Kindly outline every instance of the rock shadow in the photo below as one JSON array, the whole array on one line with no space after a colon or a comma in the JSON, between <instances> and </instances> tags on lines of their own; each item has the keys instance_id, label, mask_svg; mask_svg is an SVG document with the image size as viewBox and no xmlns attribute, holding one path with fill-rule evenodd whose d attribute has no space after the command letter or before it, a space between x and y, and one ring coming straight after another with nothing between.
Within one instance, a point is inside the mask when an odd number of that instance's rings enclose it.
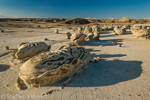
<instances>
[{"instance_id":1,"label":"rock shadow","mask_svg":"<svg viewBox=\"0 0 150 100\"><path fill-rule=\"evenodd\" d=\"M100 36L100 38L107 37L118 36L114 34L110 35L104 35Z\"/></svg>"},{"instance_id":2,"label":"rock shadow","mask_svg":"<svg viewBox=\"0 0 150 100\"><path fill-rule=\"evenodd\" d=\"M69 83L64 87L93 87L108 86L116 84L122 82L131 80L139 77L142 72L142 70L141 66L142 62L140 61L125 61L121 60L115 61L112 60L108 61L103 60L98 63L90 63L89 61L88 67L80 74L79 74L72 79L70 83ZM58 81L58 82L48 86L46 87L55 87L59 86L59 85L61 81Z\"/></svg>"},{"instance_id":3,"label":"rock shadow","mask_svg":"<svg viewBox=\"0 0 150 100\"><path fill-rule=\"evenodd\" d=\"M129 35L133 33L131 31L127 31L123 34L125 35Z\"/></svg>"},{"instance_id":4,"label":"rock shadow","mask_svg":"<svg viewBox=\"0 0 150 100\"><path fill-rule=\"evenodd\" d=\"M5 71L11 67L9 65L1 64L0 65L0 72Z\"/></svg>"},{"instance_id":5,"label":"rock shadow","mask_svg":"<svg viewBox=\"0 0 150 100\"><path fill-rule=\"evenodd\" d=\"M85 41L84 45L87 46L101 46L99 45L108 46L117 46L118 45L118 41L119 43L120 44L122 45L122 42L121 44L120 42L124 41L122 40L124 39L106 39L108 40L104 40L92 41ZM114 43L113 44L113 42L114 42Z\"/></svg>"},{"instance_id":6,"label":"rock shadow","mask_svg":"<svg viewBox=\"0 0 150 100\"><path fill-rule=\"evenodd\" d=\"M67 87L89 87L106 86L113 85L118 83L134 79L140 76L140 75L142 71L141 64L143 63L140 61L127 61L120 60L116 61L101 61L98 63L89 63L88 65L89 67L82 73L78 75L72 80L70 84L67 85Z\"/></svg>"}]
</instances>

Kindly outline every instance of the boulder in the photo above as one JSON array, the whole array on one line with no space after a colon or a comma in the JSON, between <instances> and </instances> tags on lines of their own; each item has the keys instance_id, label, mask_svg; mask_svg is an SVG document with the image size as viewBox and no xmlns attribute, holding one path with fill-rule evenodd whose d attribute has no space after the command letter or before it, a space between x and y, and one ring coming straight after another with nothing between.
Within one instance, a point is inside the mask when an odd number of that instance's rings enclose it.
<instances>
[{"instance_id":1,"label":"boulder","mask_svg":"<svg viewBox=\"0 0 150 100\"><path fill-rule=\"evenodd\" d=\"M145 37L150 35L150 32L146 29L141 29L137 30L133 30L132 32L134 37L138 38L139 37Z\"/></svg>"},{"instance_id":2,"label":"boulder","mask_svg":"<svg viewBox=\"0 0 150 100\"><path fill-rule=\"evenodd\" d=\"M50 46L49 46L44 42L35 42L31 43L27 42L28 43L22 43L18 45L18 49L17 49L12 52L12 56L17 59L20 60L25 61L29 59L37 54L41 52L49 51L50 50Z\"/></svg>"},{"instance_id":3,"label":"boulder","mask_svg":"<svg viewBox=\"0 0 150 100\"><path fill-rule=\"evenodd\" d=\"M53 32L56 34L58 34L58 29L57 29Z\"/></svg>"},{"instance_id":4,"label":"boulder","mask_svg":"<svg viewBox=\"0 0 150 100\"><path fill-rule=\"evenodd\" d=\"M23 64L20 68L19 76L17 79L16 83L17 89L26 89L32 87L37 87L44 86L48 84L52 84L66 77L70 77L79 71L86 65L87 65L91 58L91 56L89 52L84 48L83 47L71 46L65 46L58 50L41 53L31 58Z\"/></svg>"}]
</instances>

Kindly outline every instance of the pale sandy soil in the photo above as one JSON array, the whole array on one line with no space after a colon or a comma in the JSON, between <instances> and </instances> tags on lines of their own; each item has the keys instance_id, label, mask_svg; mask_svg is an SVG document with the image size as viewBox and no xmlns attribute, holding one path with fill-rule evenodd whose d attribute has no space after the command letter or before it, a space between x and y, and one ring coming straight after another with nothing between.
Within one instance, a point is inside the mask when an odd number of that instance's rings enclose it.
<instances>
[{"instance_id":1,"label":"pale sandy soil","mask_svg":"<svg viewBox=\"0 0 150 100\"><path fill-rule=\"evenodd\" d=\"M51 100L150 100L150 61L149 57L150 53L150 40L138 39L134 39L129 29L124 35L116 35L112 34L111 35L112 31L103 31L100 37L101 41L88 41L81 45L91 52L92 57L99 57L104 59L98 63L89 63L87 66L88 68L84 70L84 72L78 75L68 84L64 88L60 90L59 82L52 85L38 88L33 88L25 90L17 90L15 86L16 78L18 77L19 69L21 65L13 66L9 63L12 58L11 53L12 50L16 49L18 45L22 42L33 42L44 41L45 38L48 38L49 40L44 42L52 45L50 50L55 50L69 41L69 40L65 39L65 33L69 31L72 33L74 32L65 28L63 29L59 27L60 33L62 34L55 34L53 33L56 28L21 28L5 27L6 32L0 34L0 94L0 100L24 100L28 99L35 100L41 99L46 100L44 99ZM59 90L55 91L50 94L43 96L40 95L51 89ZM5 50L5 46L9 46L11 50ZM122 47L117 47L118 43L122 44ZM117 44L113 44L112 42L117 42ZM103 47L100 46L103 45Z\"/></svg>"}]
</instances>

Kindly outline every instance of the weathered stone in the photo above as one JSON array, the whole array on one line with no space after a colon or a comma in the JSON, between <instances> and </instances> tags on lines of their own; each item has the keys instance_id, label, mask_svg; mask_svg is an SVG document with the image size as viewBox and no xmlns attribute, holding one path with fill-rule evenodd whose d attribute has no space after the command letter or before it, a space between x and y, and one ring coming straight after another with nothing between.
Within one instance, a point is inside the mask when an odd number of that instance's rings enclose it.
<instances>
[{"instance_id":1,"label":"weathered stone","mask_svg":"<svg viewBox=\"0 0 150 100\"><path fill-rule=\"evenodd\" d=\"M116 28L115 26L114 31L114 33L119 35L123 35L124 34L124 30L120 28Z\"/></svg>"},{"instance_id":2,"label":"weathered stone","mask_svg":"<svg viewBox=\"0 0 150 100\"><path fill-rule=\"evenodd\" d=\"M44 42L36 42L30 43L26 42L28 43L22 43L18 45L18 49L17 49L12 52L12 56L17 59L20 60L26 61L27 60L39 53L42 52L49 51L50 50L50 46L49 46Z\"/></svg>"},{"instance_id":3,"label":"weathered stone","mask_svg":"<svg viewBox=\"0 0 150 100\"><path fill-rule=\"evenodd\" d=\"M57 29L53 32L56 34L58 34L58 29Z\"/></svg>"},{"instance_id":4,"label":"weathered stone","mask_svg":"<svg viewBox=\"0 0 150 100\"><path fill-rule=\"evenodd\" d=\"M47 52L41 53L33 57L24 63L20 68L19 76L17 80L17 88L20 89L26 89L30 87L37 87L44 86L48 84L52 84L66 77L69 77L73 75L79 71L90 61L91 57L90 53L84 48L83 47L69 46L65 46L59 50Z\"/></svg>"},{"instance_id":5,"label":"weathered stone","mask_svg":"<svg viewBox=\"0 0 150 100\"><path fill-rule=\"evenodd\" d=\"M150 35L150 32L146 29L141 29L137 30L133 30L132 32L134 37L138 38L139 37L145 37Z\"/></svg>"},{"instance_id":6,"label":"weathered stone","mask_svg":"<svg viewBox=\"0 0 150 100\"><path fill-rule=\"evenodd\" d=\"M84 34L87 34L92 33L92 28L90 27L86 27L84 31Z\"/></svg>"}]
</instances>

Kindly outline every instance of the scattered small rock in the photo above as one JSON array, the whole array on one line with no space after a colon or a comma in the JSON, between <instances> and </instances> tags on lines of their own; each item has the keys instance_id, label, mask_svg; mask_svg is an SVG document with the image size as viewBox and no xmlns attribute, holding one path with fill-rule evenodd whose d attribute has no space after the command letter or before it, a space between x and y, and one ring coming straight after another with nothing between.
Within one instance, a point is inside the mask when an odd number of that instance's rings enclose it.
<instances>
[{"instance_id":1,"label":"scattered small rock","mask_svg":"<svg viewBox=\"0 0 150 100\"><path fill-rule=\"evenodd\" d=\"M60 89L63 89L65 87L61 86Z\"/></svg>"},{"instance_id":2,"label":"scattered small rock","mask_svg":"<svg viewBox=\"0 0 150 100\"><path fill-rule=\"evenodd\" d=\"M113 42L111 43L116 44L118 42Z\"/></svg>"},{"instance_id":3,"label":"scattered small rock","mask_svg":"<svg viewBox=\"0 0 150 100\"><path fill-rule=\"evenodd\" d=\"M58 29L57 29L53 32L56 34L58 34Z\"/></svg>"},{"instance_id":4,"label":"scattered small rock","mask_svg":"<svg viewBox=\"0 0 150 100\"><path fill-rule=\"evenodd\" d=\"M140 94L136 94L136 96L142 96Z\"/></svg>"},{"instance_id":5,"label":"scattered small rock","mask_svg":"<svg viewBox=\"0 0 150 100\"><path fill-rule=\"evenodd\" d=\"M99 61L103 60L99 57L96 58L100 60Z\"/></svg>"},{"instance_id":6,"label":"scattered small rock","mask_svg":"<svg viewBox=\"0 0 150 100\"><path fill-rule=\"evenodd\" d=\"M55 90L50 89L52 90L49 90L42 94L43 95L50 94Z\"/></svg>"},{"instance_id":7,"label":"scattered small rock","mask_svg":"<svg viewBox=\"0 0 150 100\"><path fill-rule=\"evenodd\" d=\"M95 63L98 63L99 61L99 59L94 57L94 59L93 59Z\"/></svg>"},{"instance_id":8,"label":"scattered small rock","mask_svg":"<svg viewBox=\"0 0 150 100\"><path fill-rule=\"evenodd\" d=\"M5 32L5 30L1 30L1 32Z\"/></svg>"},{"instance_id":9,"label":"scattered small rock","mask_svg":"<svg viewBox=\"0 0 150 100\"><path fill-rule=\"evenodd\" d=\"M118 47L121 47L121 44L118 44Z\"/></svg>"},{"instance_id":10,"label":"scattered small rock","mask_svg":"<svg viewBox=\"0 0 150 100\"><path fill-rule=\"evenodd\" d=\"M7 46L6 45L5 50L9 50L9 46Z\"/></svg>"},{"instance_id":11,"label":"scattered small rock","mask_svg":"<svg viewBox=\"0 0 150 100\"><path fill-rule=\"evenodd\" d=\"M49 39L45 38L44 41L47 41Z\"/></svg>"},{"instance_id":12,"label":"scattered small rock","mask_svg":"<svg viewBox=\"0 0 150 100\"><path fill-rule=\"evenodd\" d=\"M102 60L100 57L96 57L98 58L94 57L91 61L90 59L90 62L97 63Z\"/></svg>"}]
</instances>

